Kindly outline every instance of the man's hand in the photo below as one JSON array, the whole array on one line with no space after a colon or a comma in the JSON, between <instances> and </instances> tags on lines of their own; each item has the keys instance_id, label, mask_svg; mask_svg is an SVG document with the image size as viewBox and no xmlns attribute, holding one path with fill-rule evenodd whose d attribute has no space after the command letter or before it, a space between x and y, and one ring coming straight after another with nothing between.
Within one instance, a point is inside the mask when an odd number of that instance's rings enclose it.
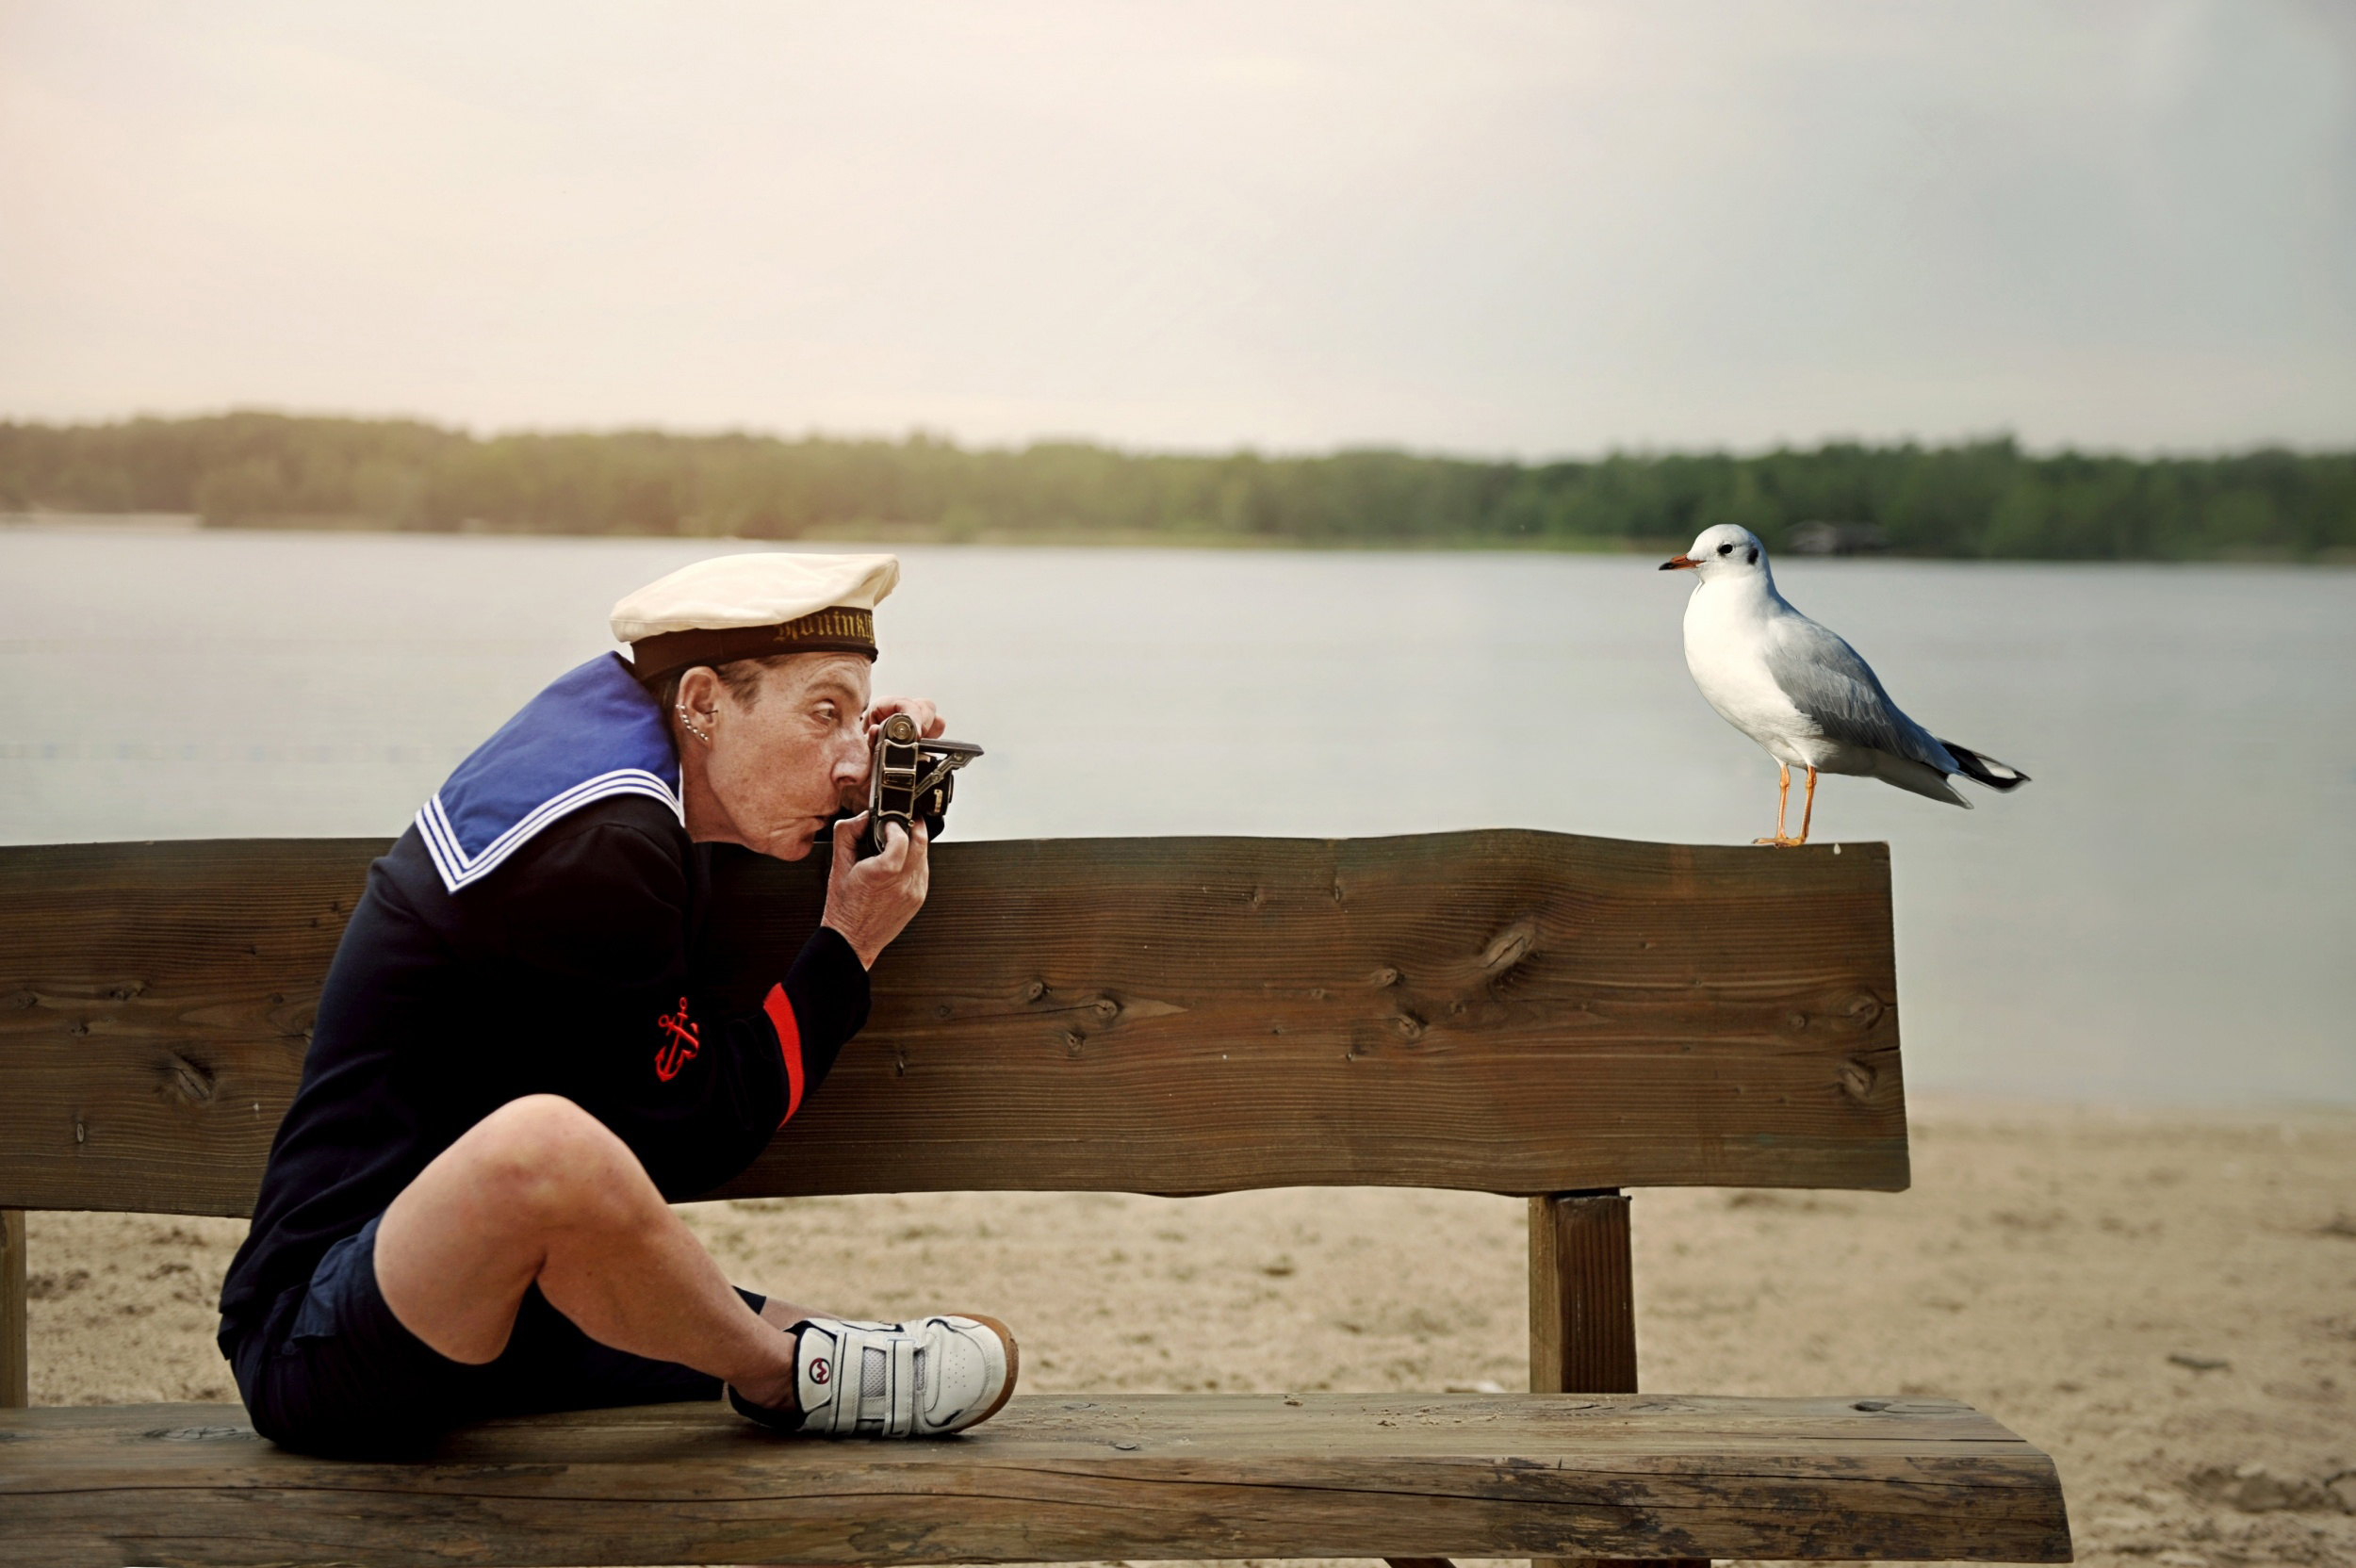
<instances>
[{"instance_id":1,"label":"man's hand","mask_svg":"<svg viewBox=\"0 0 2356 1568\"><path fill-rule=\"evenodd\" d=\"M895 713L906 712L918 723L920 734L926 739L934 739L943 735L945 725L931 700L920 698L882 697L875 700L866 714L867 735L871 744L883 723Z\"/></svg>"},{"instance_id":2,"label":"man's hand","mask_svg":"<svg viewBox=\"0 0 2356 1568\"><path fill-rule=\"evenodd\" d=\"M886 845L880 853L864 860L857 859L857 846L867 826L866 813L835 824L827 898L821 924L837 930L854 949L864 967L871 968L885 947L898 936L923 906L929 886L928 832L921 822L912 836L895 821L886 824Z\"/></svg>"}]
</instances>

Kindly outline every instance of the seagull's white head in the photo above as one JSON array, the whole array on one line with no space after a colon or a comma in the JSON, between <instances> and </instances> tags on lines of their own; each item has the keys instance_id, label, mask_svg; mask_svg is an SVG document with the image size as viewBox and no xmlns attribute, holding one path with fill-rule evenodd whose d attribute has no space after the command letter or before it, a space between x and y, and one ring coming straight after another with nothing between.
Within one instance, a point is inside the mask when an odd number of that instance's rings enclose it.
<instances>
[{"instance_id":1,"label":"seagull's white head","mask_svg":"<svg viewBox=\"0 0 2356 1568\"><path fill-rule=\"evenodd\" d=\"M1730 523L1713 526L1698 535L1689 552L1662 564L1661 570L1694 569L1704 583L1738 577L1767 577L1767 555L1763 544L1750 531Z\"/></svg>"}]
</instances>

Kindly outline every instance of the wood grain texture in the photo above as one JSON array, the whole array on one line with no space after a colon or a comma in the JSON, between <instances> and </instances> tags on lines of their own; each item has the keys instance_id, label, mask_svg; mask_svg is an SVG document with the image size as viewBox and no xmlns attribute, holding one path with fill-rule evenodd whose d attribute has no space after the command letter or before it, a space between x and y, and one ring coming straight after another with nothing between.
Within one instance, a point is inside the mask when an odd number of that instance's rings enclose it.
<instances>
[{"instance_id":1,"label":"wood grain texture","mask_svg":"<svg viewBox=\"0 0 2356 1568\"><path fill-rule=\"evenodd\" d=\"M1610 1191L1533 1197L1530 1200L1530 1389L1538 1393L1577 1392L1636 1393L1638 1386L1629 1198ZM1710 1568L1707 1559L1653 1560L1532 1558L1531 1568Z\"/></svg>"},{"instance_id":2,"label":"wood grain texture","mask_svg":"<svg viewBox=\"0 0 2356 1568\"><path fill-rule=\"evenodd\" d=\"M20 1210L0 1210L0 1409L26 1407L29 1396L28 1314L25 1214Z\"/></svg>"},{"instance_id":3,"label":"wood grain texture","mask_svg":"<svg viewBox=\"0 0 2356 1568\"><path fill-rule=\"evenodd\" d=\"M1628 1198L1615 1192L1536 1197L1530 1200L1530 1389L1539 1393L1634 1393L1638 1390L1629 1205Z\"/></svg>"},{"instance_id":4,"label":"wood grain texture","mask_svg":"<svg viewBox=\"0 0 2356 1568\"><path fill-rule=\"evenodd\" d=\"M1907 1181L1887 853L1879 844L1767 853L1498 831L1354 841L1186 839L946 842L936 851L930 905L876 967L875 1013L825 1087L729 1195L975 1189L1215 1191L1284 1184L1409 1184L1525 1193L1617 1185L1737 1184L1901 1188ZM271 1134L292 1092L319 985L377 842L281 841L0 848L0 1054L14 1092L0 1103L0 1205L247 1213ZM722 863L710 956L728 991L750 1005L815 923L824 871L735 854Z\"/></svg>"},{"instance_id":5,"label":"wood grain texture","mask_svg":"<svg viewBox=\"0 0 2356 1568\"><path fill-rule=\"evenodd\" d=\"M372 1568L685 1562L875 1563L1321 1556L2069 1560L2070 1537L2053 1462L1993 1421L1946 1400L1798 1400L1508 1396L1310 1396L1297 1408L1273 1396L1018 1397L997 1419L959 1439L921 1445L775 1438L712 1406L664 1406L489 1423L453 1435L424 1463L311 1461L255 1439L234 1406L66 1408L0 1413L0 1558L22 1568L367 1561Z\"/></svg>"}]
</instances>

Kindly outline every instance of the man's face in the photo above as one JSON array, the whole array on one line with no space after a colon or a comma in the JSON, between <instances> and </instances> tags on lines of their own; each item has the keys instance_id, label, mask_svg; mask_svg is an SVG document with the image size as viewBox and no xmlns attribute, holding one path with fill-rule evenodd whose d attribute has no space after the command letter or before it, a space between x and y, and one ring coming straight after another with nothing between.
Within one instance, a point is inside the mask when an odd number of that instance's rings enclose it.
<instances>
[{"instance_id":1,"label":"man's face","mask_svg":"<svg viewBox=\"0 0 2356 1568\"><path fill-rule=\"evenodd\" d=\"M852 654L809 654L762 670L757 700L740 705L723 683L713 682L719 712L707 769L708 785L748 847L783 860L797 860L810 854L816 833L841 810L863 803L871 751L863 716L869 705L871 667L867 660Z\"/></svg>"}]
</instances>

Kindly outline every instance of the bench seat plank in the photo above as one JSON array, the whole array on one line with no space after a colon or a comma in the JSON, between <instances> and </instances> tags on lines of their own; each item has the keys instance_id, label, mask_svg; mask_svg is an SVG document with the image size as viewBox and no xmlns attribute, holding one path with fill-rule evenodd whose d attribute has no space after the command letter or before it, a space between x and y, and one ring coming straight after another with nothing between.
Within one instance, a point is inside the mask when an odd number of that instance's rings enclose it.
<instances>
[{"instance_id":1,"label":"bench seat plank","mask_svg":"<svg viewBox=\"0 0 2356 1568\"><path fill-rule=\"evenodd\" d=\"M160 1405L0 1412L0 1559L28 1568L366 1561L376 1568L456 1564L870 1563L1319 1556L2070 1560L2070 1532L2052 1460L1993 1421L1954 1401L1513 1395L1072 1396L1021 1396L989 1425L959 1440L929 1444L840 1444L766 1435L714 1406L677 1405L495 1421L453 1434L423 1462L315 1461L259 1441L234 1405Z\"/></svg>"}]
</instances>

